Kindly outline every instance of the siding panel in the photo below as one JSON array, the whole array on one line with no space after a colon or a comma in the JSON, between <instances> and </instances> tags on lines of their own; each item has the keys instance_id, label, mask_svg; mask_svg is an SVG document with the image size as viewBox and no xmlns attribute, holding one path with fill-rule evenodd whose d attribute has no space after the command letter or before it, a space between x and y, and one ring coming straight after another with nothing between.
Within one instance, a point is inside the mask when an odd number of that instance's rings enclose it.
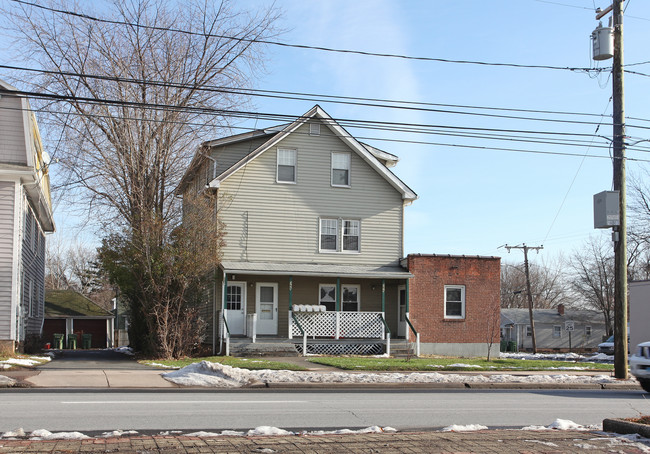
<instances>
[{"instance_id":1,"label":"siding panel","mask_svg":"<svg viewBox=\"0 0 650 454\"><path fill-rule=\"evenodd\" d=\"M11 335L11 312L13 269L14 218L15 188L15 183L2 181L0 184L0 340L9 340Z\"/></svg>"},{"instance_id":2,"label":"siding panel","mask_svg":"<svg viewBox=\"0 0 650 454\"><path fill-rule=\"evenodd\" d=\"M18 97L3 93L0 99L0 162L19 164L27 164L25 148L25 134L23 121L22 102Z\"/></svg>"}]
</instances>

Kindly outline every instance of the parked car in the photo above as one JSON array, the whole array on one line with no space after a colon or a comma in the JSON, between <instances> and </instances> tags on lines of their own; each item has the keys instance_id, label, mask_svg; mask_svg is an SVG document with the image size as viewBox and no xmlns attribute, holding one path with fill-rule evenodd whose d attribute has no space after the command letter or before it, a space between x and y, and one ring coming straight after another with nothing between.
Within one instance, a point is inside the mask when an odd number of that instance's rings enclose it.
<instances>
[{"instance_id":1,"label":"parked car","mask_svg":"<svg viewBox=\"0 0 650 454\"><path fill-rule=\"evenodd\" d=\"M650 342L645 342L638 345L635 352L629 359L630 370L632 375L634 375L639 382L641 386L645 391L650 392Z\"/></svg>"},{"instance_id":2,"label":"parked car","mask_svg":"<svg viewBox=\"0 0 650 454\"><path fill-rule=\"evenodd\" d=\"M606 340L598 345L598 353L601 353L609 355L614 355L614 335L612 335Z\"/></svg>"}]
</instances>

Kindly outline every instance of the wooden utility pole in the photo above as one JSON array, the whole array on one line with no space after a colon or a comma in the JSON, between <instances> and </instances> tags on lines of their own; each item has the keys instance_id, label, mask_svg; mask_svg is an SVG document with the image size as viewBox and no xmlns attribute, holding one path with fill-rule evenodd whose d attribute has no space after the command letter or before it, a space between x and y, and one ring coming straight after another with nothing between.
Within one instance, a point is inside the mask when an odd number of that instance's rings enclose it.
<instances>
[{"instance_id":1,"label":"wooden utility pole","mask_svg":"<svg viewBox=\"0 0 650 454\"><path fill-rule=\"evenodd\" d=\"M619 192L620 225L614 229L615 279L615 294L614 298L615 312L614 335L614 367L615 377L621 379L628 379L627 362L628 351L627 340L627 264L626 203L625 138L624 94L623 49L623 11L622 6L623 0L614 0L612 5L614 44L612 75L613 89L613 180L614 190Z\"/></svg>"},{"instance_id":2,"label":"wooden utility pole","mask_svg":"<svg viewBox=\"0 0 650 454\"><path fill-rule=\"evenodd\" d=\"M506 244L505 247L510 253L511 249L522 249L524 253L524 264L525 268L526 284L528 299L529 315L530 321L532 342L532 346L533 354L537 353L536 344L536 338L534 322L533 311L533 302L531 288L529 271L528 254L528 250L534 250L538 251L544 248L542 247L544 246L530 247L525 244L518 246L510 246Z\"/></svg>"}]
</instances>

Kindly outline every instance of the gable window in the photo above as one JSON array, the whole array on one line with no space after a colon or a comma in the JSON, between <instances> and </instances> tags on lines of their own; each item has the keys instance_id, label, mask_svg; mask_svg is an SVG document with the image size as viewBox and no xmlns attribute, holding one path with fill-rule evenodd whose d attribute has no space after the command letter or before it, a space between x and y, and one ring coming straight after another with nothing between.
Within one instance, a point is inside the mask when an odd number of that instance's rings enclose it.
<instances>
[{"instance_id":1,"label":"gable window","mask_svg":"<svg viewBox=\"0 0 650 454\"><path fill-rule=\"evenodd\" d=\"M592 327L590 325L586 325L588 326L585 326L585 336L589 337L590 336L592 335Z\"/></svg>"},{"instance_id":2,"label":"gable window","mask_svg":"<svg viewBox=\"0 0 650 454\"><path fill-rule=\"evenodd\" d=\"M359 245L360 221L356 220L343 220L343 251L359 251Z\"/></svg>"},{"instance_id":3,"label":"gable window","mask_svg":"<svg viewBox=\"0 0 650 454\"><path fill-rule=\"evenodd\" d=\"M553 328L553 337L555 338L559 338L561 337L562 327L559 325L554 325Z\"/></svg>"},{"instance_id":4,"label":"gable window","mask_svg":"<svg viewBox=\"0 0 650 454\"><path fill-rule=\"evenodd\" d=\"M465 318L465 286L451 285L445 285L445 318L452 319L461 319Z\"/></svg>"},{"instance_id":5,"label":"gable window","mask_svg":"<svg viewBox=\"0 0 650 454\"><path fill-rule=\"evenodd\" d=\"M310 129L309 134L313 136L317 136L320 135L320 123L310 123Z\"/></svg>"},{"instance_id":6,"label":"gable window","mask_svg":"<svg viewBox=\"0 0 650 454\"><path fill-rule=\"evenodd\" d=\"M331 171L331 182L332 186L350 187L350 153L332 152L331 159L332 170Z\"/></svg>"},{"instance_id":7,"label":"gable window","mask_svg":"<svg viewBox=\"0 0 650 454\"><path fill-rule=\"evenodd\" d=\"M337 251L338 225L338 219L320 219L320 251Z\"/></svg>"},{"instance_id":8,"label":"gable window","mask_svg":"<svg viewBox=\"0 0 650 454\"><path fill-rule=\"evenodd\" d=\"M342 288L342 310L346 311L359 312L359 285L343 285Z\"/></svg>"},{"instance_id":9,"label":"gable window","mask_svg":"<svg viewBox=\"0 0 650 454\"><path fill-rule=\"evenodd\" d=\"M336 311L336 285L330 284L320 284L319 287L319 304L325 306L327 311Z\"/></svg>"},{"instance_id":10,"label":"gable window","mask_svg":"<svg viewBox=\"0 0 650 454\"><path fill-rule=\"evenodd\" d=\"M283 149L279 148L277 151L277 182L288 183L296 183L296 149Z\"/></svg>"}]
</instances>

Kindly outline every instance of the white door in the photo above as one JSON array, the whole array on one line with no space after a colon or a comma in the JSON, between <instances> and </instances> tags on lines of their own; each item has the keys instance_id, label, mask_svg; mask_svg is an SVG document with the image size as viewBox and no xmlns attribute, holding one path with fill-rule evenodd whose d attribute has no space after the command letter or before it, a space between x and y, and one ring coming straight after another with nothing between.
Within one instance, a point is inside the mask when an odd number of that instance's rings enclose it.
<instances>
[{"instance_id":1,"label":"white door","mask_svg":"<svg viewBox=\"0 0 650 454\"><path fill-rule=\"evenodd\" d=\"M261 335L277 335L278 331L278 283L257 283L256 288L256 301L257 323L257 333Z\"/></svg>"},{"instance_id":2,"label":"white door","mask_svg":"<svg viewBox=\"0 0 650 454\"><path fill-rule=\"evenodd\" d=\"M232 282L227 284L225 308L225 316L231 335L245 335L246 305L246 282Z\"/></svg>"},{"instance_id":3,"label":"white door","mask_svg":"<svg viewBox=\"0 0 650 454\"><path fill-rule=\"evenodd\" d=\"M407 324L405 316L406 314L406 291L405 286L399 286L398 289L398 334L397 332L398 337L405 337L407 332Z\"/></svg>"}]
</instances>

